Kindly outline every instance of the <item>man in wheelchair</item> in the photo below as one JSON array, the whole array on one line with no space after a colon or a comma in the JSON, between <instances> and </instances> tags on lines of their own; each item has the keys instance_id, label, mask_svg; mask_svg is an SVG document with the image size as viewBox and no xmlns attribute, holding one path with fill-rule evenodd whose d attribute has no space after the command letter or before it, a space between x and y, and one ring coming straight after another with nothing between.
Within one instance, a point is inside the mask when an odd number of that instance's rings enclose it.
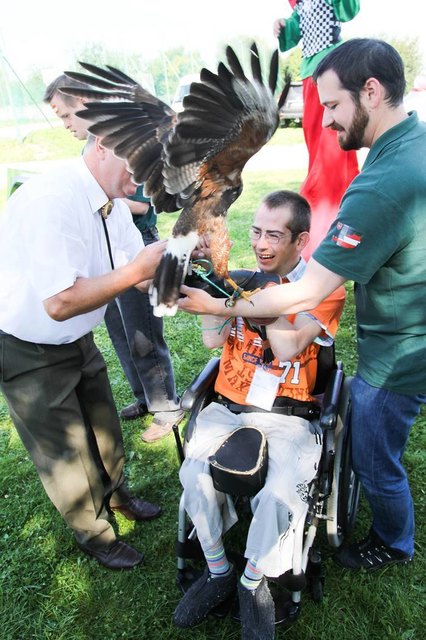
<instances>
[{"instance_id":1,"label":"man in wheelchair","mask_svg":"<svg viewBox=\"0 0 426 640\"><path fill-rule=\"evenodd\" d=\"M174 623L180 627L191 627L202 621L214 607L226 600L238 589L243 640L268 640L275 637L274 603L265 577L278 577L292 567L294 532L300 519L306 517L308 485L316 473L321 453L320 439L311 427L310 419L317 414L315 398L312 394L316 380L317 357L320 346L332 344L345 299L345 291L341 287L310 312L275 319L268 324L261 319L249 325L241 317L223 326L223 318L202 316L203 341L210 348L224 345L215 390L219 396L199 414L194 432L188 443L180 477L184 490L184 506L195 527L207 564L204 573L183 596L174 613ZM264 485L251 499L252 518L248 533L245 555L247 562L239 582L235 566L227 560L221 536L238 520L231 496L215 488L209 459L232 432L247 426L257 427L266 438L268 467ZM299 280L306 266L301 253L309 240L310 210L307 201L298 194L288 191L276 191L265 197L256 213L250 235L259 271L280 275L282 282ZM266 364L264 355L271 348L274 359Z\"/></svg>"}]
</instances>

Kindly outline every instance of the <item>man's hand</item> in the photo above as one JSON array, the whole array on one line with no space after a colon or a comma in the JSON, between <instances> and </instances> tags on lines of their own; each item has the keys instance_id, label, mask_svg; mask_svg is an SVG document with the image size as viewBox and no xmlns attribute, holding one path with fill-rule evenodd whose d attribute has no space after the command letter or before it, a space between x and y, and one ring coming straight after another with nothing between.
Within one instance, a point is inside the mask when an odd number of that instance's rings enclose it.
<instances>
[{"instance_id":1,"label":"man's hand","mask_svg":"<svg viewBox=\"0 0 426 640\"><path fill-rule=\"evenodd\" d=\"M149 280L153 278L156 270L166 248L167 240L159 240L161 241L153 242L142 249L132 262L132 265L137 268L140 273L140 280L143 281Z\"/></svg>"},{"instance_id":2,"label":"man's hand","mask_svg":"<svg viewBox=\"0 0 426 640\"><path fill-rule=\"evenodd\" d=\"M215 299L203 290L182 285L180 290L184 297L178 299L178 308L189 313L196 314L207 314L219 316L228 316L229 314L227 309L225 306L225 298Z\"/></svg>"},{"instance_id":3,"label":"man's hand","mask_svg":"<svg viewBox=\"0 0 426 640\"><path fill-rule=\"evenodd\" d=\"M194 260L205 258L205 259L210 260L211 258L211 249L210 238L209 234L204 234L200 236L197 244L190 257ZM230 243L230 249L235 244L232 240Z\"/></svg>"},{"instance_id":4,"label":"man's hand","mask_svg":"<svg viewBox=\"0 0 426 640\"><path fill-rule=\"evenodd\" d=\"M136 288L142 293L148 293L153 282L153 279L148 279L150 280L146 280L142 281L135 285L135 289Z\"/></svg>"},{"instance_id":5,"label":"man's hand","mask_svg":"<svg viewBox=\"0 0 426 640\"><path fill-rule=\"evenodd\" d=\"M203 234L205 235L200 236L197 244L190 257L195 260L196 259L203 258L210 259L211 255L210 242L210 238L208 234Z\"/></svg>"}]
</instances>

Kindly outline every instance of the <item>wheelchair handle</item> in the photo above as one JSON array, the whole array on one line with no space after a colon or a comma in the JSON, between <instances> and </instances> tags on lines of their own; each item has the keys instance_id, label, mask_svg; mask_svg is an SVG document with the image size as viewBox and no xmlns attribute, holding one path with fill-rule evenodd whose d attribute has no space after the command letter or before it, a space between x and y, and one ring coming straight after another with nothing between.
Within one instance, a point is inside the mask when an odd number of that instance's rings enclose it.
<instances>
[{"instance_id":1,"label":"wheelchair handle","mask_svg":"<svg viewBox=\"0 0 426 640\"><path fill-rule=\"evenodd\" d=\"M343 366L341 362L339 362L336 369L333 370L330 380L324 395L323 406L320 419L320 426L322 430L329 430L335 428L337 420L337 409L338 409L340 393L344 378Z\"/></svg>"}]
</instances>

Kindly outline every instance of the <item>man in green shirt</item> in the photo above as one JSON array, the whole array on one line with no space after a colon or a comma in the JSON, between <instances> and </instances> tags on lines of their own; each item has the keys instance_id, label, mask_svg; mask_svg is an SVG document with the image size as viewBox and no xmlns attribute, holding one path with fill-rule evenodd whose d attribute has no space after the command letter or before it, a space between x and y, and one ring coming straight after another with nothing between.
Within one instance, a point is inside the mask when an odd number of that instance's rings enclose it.
<instances>
[{"instance_id":1,"label":"man in green shirt","mask_svg":"<svg viewBox=\"0 0 426 640\"><path fill-rule=\"evenodd\" d=\"M252 303L240 299L233 307L225 307L222 300L215 300L204 292L184 287L179 307L190 312L227 316L270 317L311 309L346 280L355 280L359 364L352 388L352 430L353 466L361 481L372 512L373 522L366 538L339 551L335 559L346 568L372 571L387 565L411 561L414 553L414 511L407 477L401 461L412 425L426 399L426 306L424 302L424 288L426 280L426 124L419 122L415 112L407 114L403 105L405 85L403 62L395 49L383 41L371 39L353 39L339 46L320 62L314 74L324 111L323 126L336 130L340 146L344 149L370 148L363 170L353 181L343 198L338 216L332 225L327 236L315 252L301 280L260 292L251 298Z\"/></svg>"}]
</instances>

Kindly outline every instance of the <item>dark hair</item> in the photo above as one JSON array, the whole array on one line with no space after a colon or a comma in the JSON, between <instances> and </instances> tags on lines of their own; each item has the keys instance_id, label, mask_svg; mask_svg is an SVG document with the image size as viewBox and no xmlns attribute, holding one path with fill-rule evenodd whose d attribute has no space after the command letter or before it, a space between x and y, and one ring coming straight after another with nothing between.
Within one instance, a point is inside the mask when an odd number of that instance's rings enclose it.
<instances>
[{"instance_id":1,"label":"dark hair","mask_svg":"<svg viewBox=\"0 0 426 640\"><path fill-rule=\"evenodd\" d=\"M305 232L309 232L311 221L311 212L309 202L302 196L295 192L287 190L281 190L272 192L265 197L262 202L270 209L275 209L285 206L290 207L292 213L292 217L290 221L287 225L292 234L292 243L296 240L300 233Z\"/></svg>"},{"instance_id":2,"label":"dark hair","mask_svg":"<svg viewBox=\"0 0 426 640\"><path fill-rule=\"evenodd\" d=\"M60 93L60 90L64 87L70 87L83 88L84 84L77 81L73 79L69 78L64 74L61 74L47 86L43 98L43 102L50 103L56 93ZM73 105L75 102L75 98L66 94L61 93L61 97L67 105Z\"/></svg>"},{"instance_id":3,"label":"dark hair","mask_svg":"<svg viewBox=\"0 0 426 640\"><path fill-rule=\"evenodd\" d=\"M403 62L398 52L390 45L382 40L363 38L355 38L342 43L322 59L313 73L314 82L328 70L334 71L338 77L342 87L350 92L354 100L358 103L360 93L369 78L374 77L382 84L386 91L386 102L394 108L402 103L406 85Z\"/></svg>"}]
</instances>

